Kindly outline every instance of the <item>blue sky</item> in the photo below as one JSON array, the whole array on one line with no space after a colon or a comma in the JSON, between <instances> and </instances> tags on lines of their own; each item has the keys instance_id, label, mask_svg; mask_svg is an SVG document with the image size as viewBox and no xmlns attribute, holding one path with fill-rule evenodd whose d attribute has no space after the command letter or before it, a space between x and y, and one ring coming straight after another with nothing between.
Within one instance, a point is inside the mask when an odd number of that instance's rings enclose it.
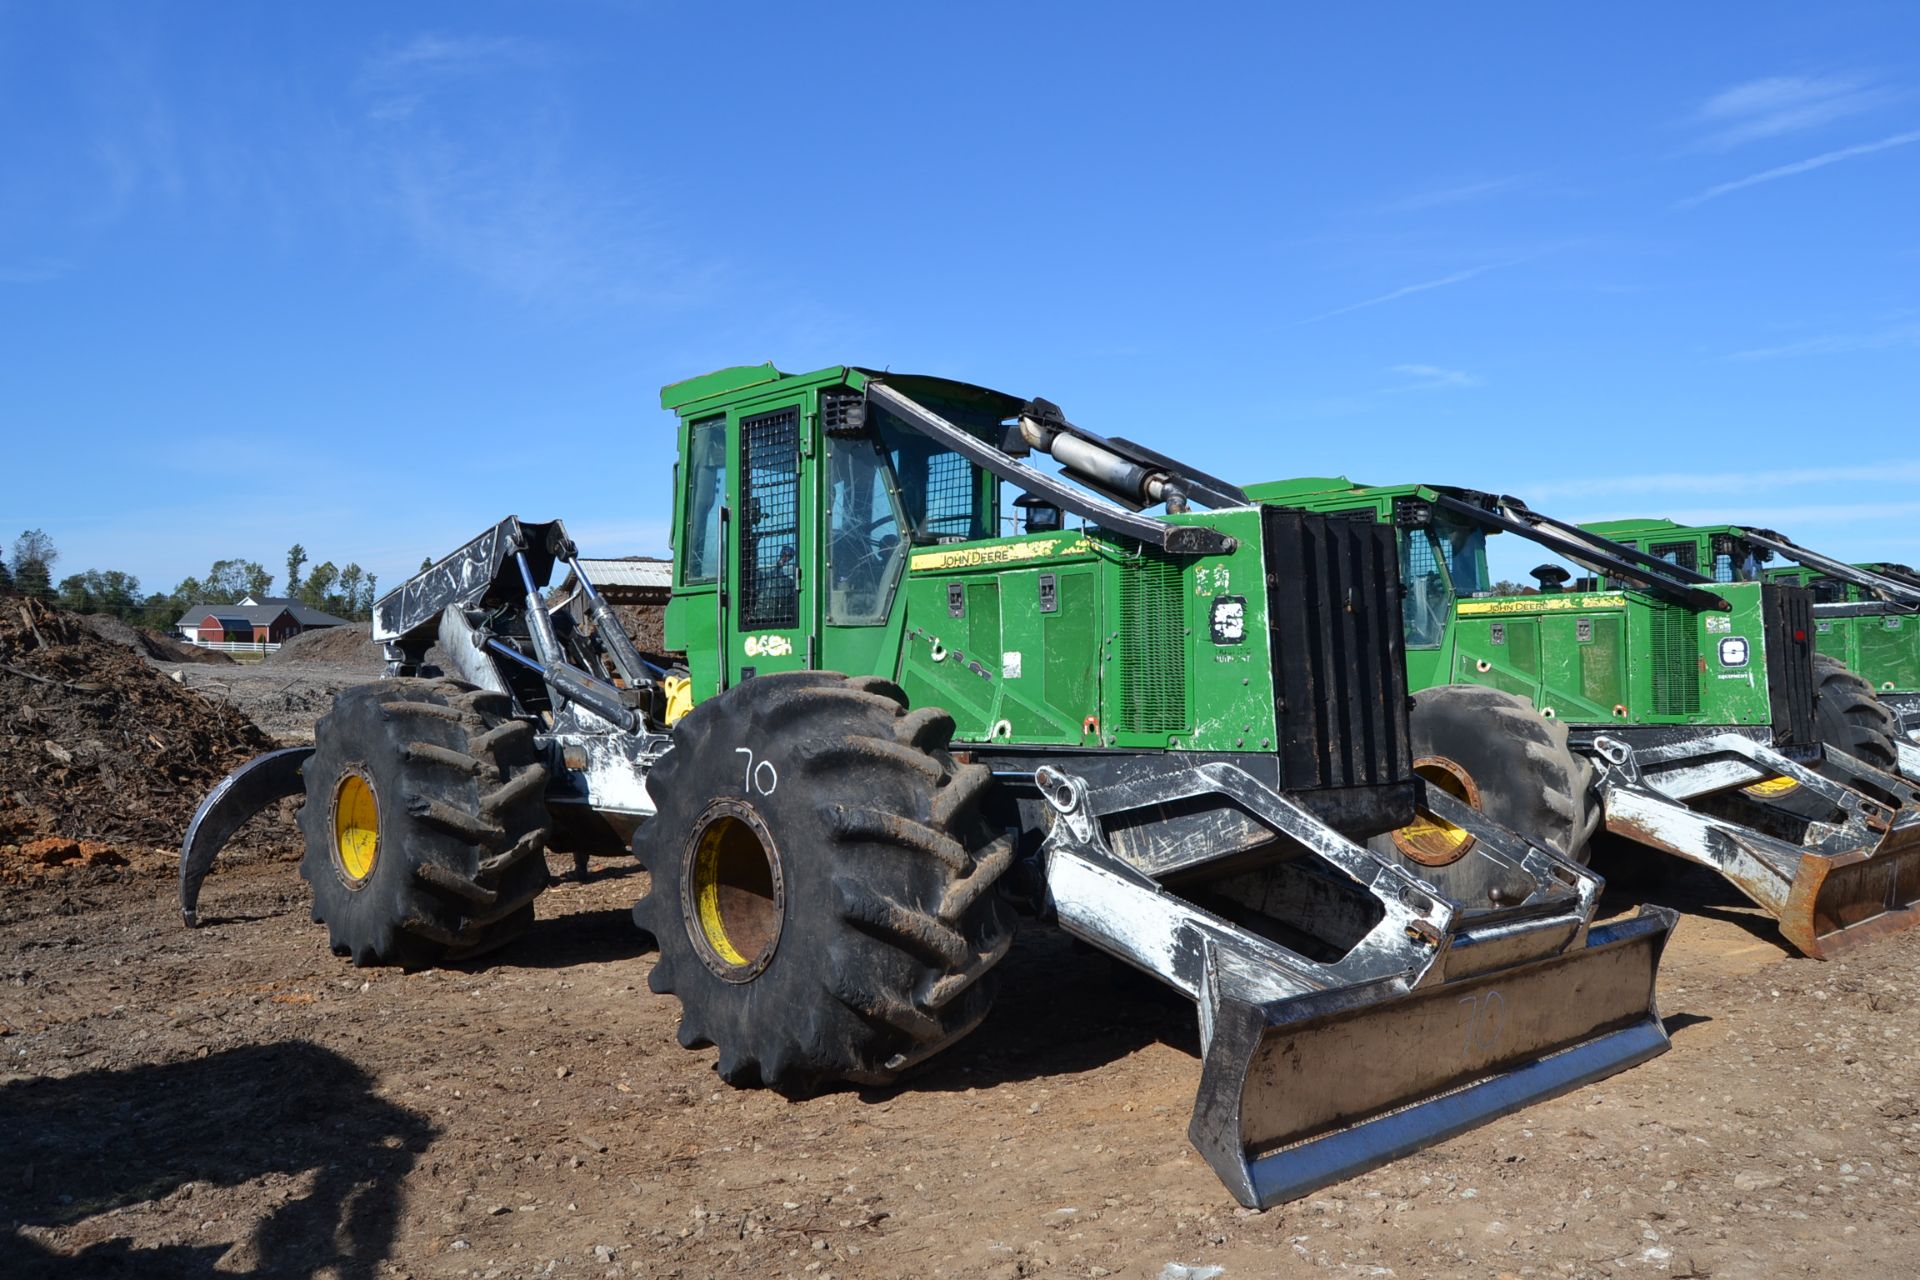
<instances>
[{"instance_id":1,"label":"blue sky","mask_svg":"<svg viewBox=\"0 0 1920 1280\"><path fill-rule=\"evenodd\" d=\"M226 555L280 565L289 544L398 579L505 513L563 518L593 554L663 551L672 435L657 387L718 366L770 360L795 371L843 361L943 374L1058 401L1078 423L1148 441L1237 479L1328 473L1506 489L1570 518L1663 514L1769 523L1844 556L1920 559L1920 10L1909 4L1245 6L510 4L0 3L0 535L41 525L64 550L59 572L121 567L160 589Z\"/></svg>"}]
</instances>

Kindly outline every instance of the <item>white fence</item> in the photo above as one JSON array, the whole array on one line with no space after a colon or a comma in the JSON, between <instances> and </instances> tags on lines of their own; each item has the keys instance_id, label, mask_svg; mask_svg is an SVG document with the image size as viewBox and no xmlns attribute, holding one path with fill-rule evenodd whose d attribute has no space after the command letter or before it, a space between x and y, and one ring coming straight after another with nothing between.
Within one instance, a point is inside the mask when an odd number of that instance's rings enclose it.
<instances>
[{"instance_id":1,"label":"white fence","mask_svg":"<svg viewBox=\"0 0 1920 1280\"><path fill-rule=\"evenodd\" d=\"M262 654L274 652L281 648L280 643L260 642L249 642L205 641L190 637L187 641L195 646L212 650L233 653L257 653Z\"/></svg>"}]
</instances>

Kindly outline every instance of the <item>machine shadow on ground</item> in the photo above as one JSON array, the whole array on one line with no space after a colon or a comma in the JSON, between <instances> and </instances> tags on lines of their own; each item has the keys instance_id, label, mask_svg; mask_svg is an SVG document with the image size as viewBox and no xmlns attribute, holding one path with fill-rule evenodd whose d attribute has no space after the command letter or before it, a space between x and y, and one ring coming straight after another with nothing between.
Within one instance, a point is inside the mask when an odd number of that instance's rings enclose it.
<instances>
[{"instance_id":1,"label":"machine shadow on ground","mask_svg":"<svg viewBox=\"0 0 1920 1280\"><path fill-rule=\"evenodd\" d=\"M630 907L569 910L544 898L538 905L539 916L525 934L503 950L454 966L465 971L482 971L490 968L507 967L533 970L564 969L588 963L630 960L656 951L653 937L635 925Z\"/></svg>"},{"instance_id":2,"label":"machine shadow on ground","mask_svg":"<svg viewBox=\"0 0 1920 1280\"><path fill-rule=\"evenodd\" d=\"M0 1192L0 1274L11 1278L204 1277L224 1258L224 1273L287 1276L330 1275L352 1280L377 1276L394 1243L403 1207L402 1183L438 1131L424 1117L375 1097L372 1078L350 1060L314 1044L296 1041L242 1047L184 1061L13 1082L0 1088L0 1150L7 1154ZM256 1224L237 1245L172 1243L140 1248L113 1234L70 1253L53 1253L22 1228L67 1228L114 1209L133 1209L169 1198L195 1182L233 1188L262 1179Z\"/></svg>"},{"instance_id":3,"label":"machine shadow on ground","mask_svg":"<svg viewBox=\"0 0 1920 1280\"><path fill-rule=\"evenodd\" d=\"M999 967L1000 993L993 1012L975 1032L891 1088L861 1091L869 1101L884 1101L895 1093L950 1092L1094 1071L1158 1041L1199 1059L1198 1032L1193 1004L1155 981L1053 930L1024 923L1014 947Z\"/></svg>"}]
</instances>

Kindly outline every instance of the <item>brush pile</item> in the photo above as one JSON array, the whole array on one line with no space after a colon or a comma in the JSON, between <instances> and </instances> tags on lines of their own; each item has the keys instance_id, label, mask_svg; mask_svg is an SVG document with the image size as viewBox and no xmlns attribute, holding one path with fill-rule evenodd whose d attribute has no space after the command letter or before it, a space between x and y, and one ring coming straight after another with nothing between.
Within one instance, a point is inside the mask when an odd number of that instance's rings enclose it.
<instances>
[{"instance_id":1,"label":"brush pile","mask_svg":"<svg viewBox=\"0 0 1920 1280\"><path fill-rule=\"evenodd\" d=\"M177 846L200 798L232 768L275 744L240 711L194 692L144 661L134 648L102 638L85 620L19 596L0 596L0 873L13 880L30 867L115 864L131 855Z\"/></svg>"}]
</instances>

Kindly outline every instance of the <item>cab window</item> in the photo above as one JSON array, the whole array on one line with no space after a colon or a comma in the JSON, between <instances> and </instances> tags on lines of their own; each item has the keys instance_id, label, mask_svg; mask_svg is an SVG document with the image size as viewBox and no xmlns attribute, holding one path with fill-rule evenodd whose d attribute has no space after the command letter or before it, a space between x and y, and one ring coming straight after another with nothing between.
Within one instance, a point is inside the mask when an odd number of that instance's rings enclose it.
<instances>
[{"instance_id":1,"label":"cab window","mask_svg":"<svg viewBox=\"0 0 1920 1280\"><path fill-rule=\"evenodd\" d=\"M715 582L719 572L720 511L725 501L725 418L714 418L692 424L689 429L684 535L681 541L683 549L682 581L687 584Z\"/></svg>"},{"instance_id":2,"label":"cab window","mask_svg":"<svg viewBox=\"0 0 1920 1280\"><path fill-rule=\"evenodd\" d=\"M1440 516L1427 528L1404 530L1400 539L1405 644L1411 648L1434 648L1440 646L1455 598L1485 593L1488 589L1484 567L1484 529Z\"/></svg>"},{"instance_id":3,"label":"cab window","mask_svg":"<svg viewBox=\"0 0 1920 1280\"><path fill-rule=\"evenodd\" d=\"M892 464L872 435L829 437L827 446L829 523L827 622L839 625L870 625L884 622L909 540L902 536L902 509Z\"/></svg>"}]
</instances>

